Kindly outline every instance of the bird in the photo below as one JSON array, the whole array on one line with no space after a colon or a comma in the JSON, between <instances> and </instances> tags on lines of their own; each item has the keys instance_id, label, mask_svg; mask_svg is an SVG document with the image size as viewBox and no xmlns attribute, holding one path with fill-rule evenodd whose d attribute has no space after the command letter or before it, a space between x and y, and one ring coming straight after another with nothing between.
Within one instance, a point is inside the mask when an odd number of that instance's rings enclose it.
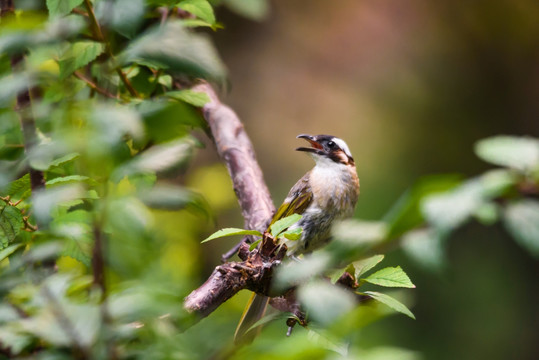
<instances>
[{"instance_id":1,"label":"bird","mask_svg":"<svg viewBox=\"0 0 539 360\"><path fill-rule=\"evenodd\" d=\"M297 147L296 151L306 152L311 155L315 162L315 166L309 171L292 187L283 203L278 209L270 222L270 226L278 220L294 214L302 215L301 219L288 229L300 227L302 231L300 238L294 241L284 240L287 247L287 255L295 258L300 255L309 253L322 247L331 240L331 227L334 221L352 216L359 196L359 181L354 160L348 146L344 140L331 135L314 135L300 134L296 138L305 139L311 147ZM253 341L257 332L251 329L254 324L263 317L270 297L253 293L236 330L234 340L235 344L245 344Z\"/></svg>"}]
</instances>

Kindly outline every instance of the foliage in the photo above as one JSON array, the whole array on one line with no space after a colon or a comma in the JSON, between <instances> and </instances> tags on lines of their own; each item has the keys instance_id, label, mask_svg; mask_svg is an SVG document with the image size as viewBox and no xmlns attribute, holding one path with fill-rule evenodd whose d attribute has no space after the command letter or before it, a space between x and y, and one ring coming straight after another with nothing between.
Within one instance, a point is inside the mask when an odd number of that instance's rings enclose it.
<instances>
[{"instance_id":1,"label":"foliage","mask_svg":"<svg viewBox=\"0 0 539 360\"><path fill-rule=\"evenodd\" d=\"M189 181L183 178L200 144L191 134L208 130L198 108L210 100L206 95L191 91L188 86L200 78L219 84L226 83L226 69L206 33L222 28L213 9L218 1L194 0L51 0L24 2L26 7L1 18L0 52L0 356L15 358L207 358L228 348L239 313L231 306L198 325L181 308L183 299L202 279L197 276L202 262L198 245L207 221L218 205L194 190L177 184ZM282 321L276 334L266 333L238 358L266 347L291 358L328 357L366 352L360 345L347 342L351 335L371 322L396 311L411 316L409 292L392 291L390 295L371 290L374 286L411 288L413 284L400 267L387 267L367 275L382 259L387 245L399 241L407 254L429 269L442 269L446 262L443 250L450 235L473 218L487 226L500 221L517 242L533 256L538 257L539 205L535 197L539 180L538 139L503 136L479 141L475 152L483 159L501 167L466 181L455 175L432 176L421 180L406 192L381 222L352 220L336 226L333 243L298 263L284 264L275 286L301 285L298 295L313 321L308 330L297 329L289 342L283 341ZM223 0L222 4L255 20L264 17L268 10L267 1ZM298 220L292 216L272 225L272 235L296 241L301 230L287 228ZM354 295L319 278L328 274L334 283L347 270L360 287ZM239 229L226 229L206 240L236 234L257 234ZM209 168L213 191L225 178ZM374 299L353 307L356 295ZM23 104L17 95L31 93L31 104ZM43 174L44 187L34 182L34 173ZM396 349L392 352L414 359L415 355Z\"/></svg>"}]
</instances>

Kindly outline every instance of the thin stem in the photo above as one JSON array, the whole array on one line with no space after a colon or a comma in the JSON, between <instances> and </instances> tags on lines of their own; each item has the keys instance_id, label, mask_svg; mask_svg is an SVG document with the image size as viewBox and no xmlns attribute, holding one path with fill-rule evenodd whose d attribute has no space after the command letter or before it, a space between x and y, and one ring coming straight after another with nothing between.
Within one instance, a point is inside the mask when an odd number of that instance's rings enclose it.
<instances>
[{"instance_id":1,"label":"thin stem","mask_svg":"<svg viewBox=\"0 0 539 360\"><path fill-rule=\"evenodd\" d=\"M106 40L103 34L101 27L98 22L93 9L92 5L89 0L83 0L88 13L88 15L92 29L92 31L97 38L105 44L105 50L111 59L115 58L110 46L110 45ZM115 70L131 95L135 97L140 97L138 93L129 80L123 71L119 67Z\"/></svg>"},{"instance_id":2,"label":"thin stem","mask_svg":"<svg viewBox=\"0 0 539 360\"><path fill-rule=\"evenodd\" d=\"M115 99L119 99L119 97L96 85L95 83L80 72L75 70L74 74L76 77L83 81L93 90L107 97Z\"/></svg>"}]
</instances>

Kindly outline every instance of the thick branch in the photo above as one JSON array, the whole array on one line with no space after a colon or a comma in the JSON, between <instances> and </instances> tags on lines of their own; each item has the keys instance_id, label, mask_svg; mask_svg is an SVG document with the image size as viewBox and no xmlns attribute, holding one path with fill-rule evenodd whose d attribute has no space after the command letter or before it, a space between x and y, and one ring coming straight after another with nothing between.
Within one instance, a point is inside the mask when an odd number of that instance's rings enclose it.
<instances>
[{"instance_id":1,"label":"thick branch","mask_svg":"<svg viewBox=\"0 0 539 360\"><path fill-rule=\"evenodd\" d=\"M233 183L234 189L240 205L245 222L245 228L264 232L275 210L269 191L264 181L262 172L257 162L252 144L241 122L235 112L227 106L220 102L213 88L207 83L201 83L192 89L196 91L205 92L212 99L203 108L203 114L210 127L218 152L227 167Z\"/></svg>"},{"instance_id":2,"label":"thick branch","mask_svg":"<svg viewBox=\"0 0 539 360\"><path fill-rule=\"evenodd\" d=\"M192 89L206 93L210 98L210 102L203 106L203 114L210 128L218 152L228 169L245 221L245 228L264 231L267 227L275 210L269 191L263 179L262 172L256 160L252 144L244 129L243 125L233 110L221 103L212 87L207 83L200 83ZM200 288L193 291L185 300L184 307L191 312L195 312L203 317L208 315L220 305L242 289L248 289L258 293L268 295L274 267L279 264L285 253L285 247L276 246L273 240L266 235L260 249L250 252L247 245L243 244L240 252L244 261L239 263L233 262L218 266L207 280Z\"/></svg>"}]
</instances>

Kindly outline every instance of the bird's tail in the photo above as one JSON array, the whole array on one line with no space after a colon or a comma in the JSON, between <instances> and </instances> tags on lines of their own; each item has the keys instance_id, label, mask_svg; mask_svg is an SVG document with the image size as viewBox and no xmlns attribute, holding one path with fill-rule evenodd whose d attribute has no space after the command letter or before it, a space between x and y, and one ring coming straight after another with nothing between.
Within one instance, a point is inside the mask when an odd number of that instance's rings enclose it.
<instances>
[{"instance_id":1,"label":"bird's tail","mask_svg":"<svg viewBox=\"0 0 539 360\"><path fill-rule=\"evenodd\" d=\"M253 341L257 334L256 329L251 329L252 326L263 317L269 301L269 297L260 295L253 293L243 313L235 332L234 339L235 344L248 344Z\"/></svg>"}]
</instances>

